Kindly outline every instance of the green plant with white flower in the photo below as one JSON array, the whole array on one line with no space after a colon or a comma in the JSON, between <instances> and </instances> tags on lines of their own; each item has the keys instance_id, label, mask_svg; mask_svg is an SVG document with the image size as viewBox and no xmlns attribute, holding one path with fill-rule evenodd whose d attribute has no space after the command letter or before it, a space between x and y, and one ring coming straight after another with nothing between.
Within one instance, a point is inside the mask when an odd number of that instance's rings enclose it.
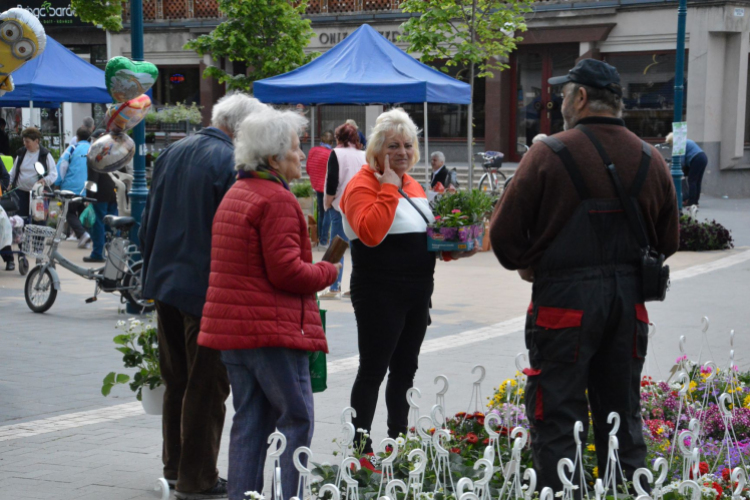
<instances>
[{"instance_id":1,"label":"green plant with white flower","mask_svg":"<svg viewBox=\"0 0 750 500\"><path fill-rule=\"evenodd\" d=\"M117 373L113 371L106 375L103 381L101 392L103 396L108 396L115 385L128 383L131 390L136 393L137 400L142 400L142 390L144 386L154 389L162 384L159 361L159 354L157 330L151 317L145 322L135 318L131 318L126 321L118 321L116 327L124 332L115 336L113 340L117 345L116 350L123 354L123 363L126 368L137 368L132 380L128 374Z\"/></svg>"},{"instance_id":2,"label":"green plant with white flower","mask_svg":"<svg viewBox=\"0 0 750 500\"><path fill-rule=\"evenodd\" d=\"M246 500L263 500L265 499L264 495L261 494L256 491L246 491L244 494Z\"/></svg>"}]
</instances>

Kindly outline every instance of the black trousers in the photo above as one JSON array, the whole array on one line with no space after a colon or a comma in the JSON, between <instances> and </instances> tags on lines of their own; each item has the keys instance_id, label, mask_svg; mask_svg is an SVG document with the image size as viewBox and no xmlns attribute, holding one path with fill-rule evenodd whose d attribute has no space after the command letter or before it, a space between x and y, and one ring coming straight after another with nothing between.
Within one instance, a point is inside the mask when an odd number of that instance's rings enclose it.
<instances>
[{"instance_id":1,"label":"black trousers","mask_svg":"<svg viewBox=\"0 0 750 500\"><path fill-rule=\"evenodd\" d=\"M573 429L576 421L583 422L582 446L586 446L590 407L600 478L606 470L609 433L612 426L606 422L610 412L618 412L621 422L617 436L619 442L619 454L625 476L629 479L637 468L644 466L646 453L640 413L640 380L647 349L648 335L648 316L640 298L640 277L636 271L612 267L569 273L557 277L537 278L534 285L533 306L528 313L525 334L530 356L531 369L527 369L526 412L529 419L534 464L539 480L539 487L549 486L558 492L562 486L557 473L558 460L565 457L573 459L575 455Z\"/></svg>"},{"instance_id":2,"label":"black trousers","mask_svg":"<svg viewBox=\"0 0 750 500\"><path fill-rule=\"evenodd\" d=\"M377 403L380 386L388 371L388 378L385 395L388 414L387 422L388 436L394 438L407 431L409 406L406 397L407 390L413 386L413 380L418 367L418 356L430 320L429 307L434 283L396 282L351 276L351 297L357 323L360 361L357 375L352 390L350 403L357 413L352 422L356 428L371 430ZM372 452L372 444L369 438L364 451ZM360 440L359 432L355 439Z\"/></svg>"},{"instance_id":3,"label":"black trousers","mask_svg":"<svg viewBox=\"0 0 750 500\"><path fill-rule=\"evenodd\" d=\"M80 220L80 216L84 209L84 204L81 202L71 202L68 207L68 211L66 215L66 221L69 227L74 233L76 237L80 239L86 232L84 227Z\"/></svg>"}]
</instances>

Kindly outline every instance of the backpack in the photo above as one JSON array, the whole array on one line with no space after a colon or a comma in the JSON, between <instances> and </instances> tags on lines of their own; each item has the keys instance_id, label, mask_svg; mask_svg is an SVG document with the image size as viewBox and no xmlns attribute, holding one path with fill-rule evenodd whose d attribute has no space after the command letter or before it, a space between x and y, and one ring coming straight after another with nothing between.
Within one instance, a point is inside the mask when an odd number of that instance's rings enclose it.
<instances>
[{"instance_id":1,"label":"backpack","mask_svg":"<svg viewBox=\"0 0 750 500\"><path fill-rule=\"evenodd\" d=\"M459 189L459 184L456 169L450 169L446 178L446 183L447 185L445 186L446 190L449 186L453 186L455 189Z\"/></svg>"}]
</instances>

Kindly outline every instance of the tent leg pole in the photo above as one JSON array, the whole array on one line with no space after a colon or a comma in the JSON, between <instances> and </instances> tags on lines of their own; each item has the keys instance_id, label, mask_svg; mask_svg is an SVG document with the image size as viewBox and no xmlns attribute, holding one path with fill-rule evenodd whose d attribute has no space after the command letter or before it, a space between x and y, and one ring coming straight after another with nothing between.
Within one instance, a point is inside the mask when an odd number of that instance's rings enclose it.
<instances>
[{"instance_id":1,"label":"tent leg pole","mask_svg":"<svg viewBox=\"0 0 750 500\"><path fill-rule=\"evenodd\" d=\"M424 137L425 149L425 180L429 188L430 182L430 163L429 150L428 127L428 103L424 101Z\"/></svg>"},{"instance_id":2,"label":"tent leg pole","mask_svg":"<svg viewBox=\"0 0 750 500\"><path fill-rule=\"evenodd\" d=\"M58 125L59 147L59 153L62 157L64 146L64 136L62 126L62 121L63 103L60 103L60 108L58 108Z\"/></svg>"},{"instance_id":3,"label":"tent leg pole","mask_svg":"<svg viewBox=\"0 0 750 500\"><path fill-rule=\"evenodd\" d=\"M30 100L29 102L30 116L30 126L34 127L34 105L33 100Z\"/></svg>"},{"instance_id":4,"label":"tent leg pole","mask_svg":"<svg viewBox=\"0 0 750 500\"><path fill-rule=\"evenodd\" d=\"M311 148L315 146L315 110L316 106L312 104L311 109Z\"/></svg>"}]
</instances>

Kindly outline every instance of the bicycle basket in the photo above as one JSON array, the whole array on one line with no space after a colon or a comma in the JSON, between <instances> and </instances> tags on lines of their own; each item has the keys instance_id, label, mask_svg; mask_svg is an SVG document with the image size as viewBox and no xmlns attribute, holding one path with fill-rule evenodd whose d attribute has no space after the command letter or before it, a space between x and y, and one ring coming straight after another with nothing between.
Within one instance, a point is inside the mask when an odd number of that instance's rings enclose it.
<instances>
[{"instance_id":1,"label":"bicycle basket","mask_svg":"<svg viewBox=\"0 0 750 500\"><path fill-rule=\"evenodd\" d=\"M24 227L24 239L21 247L23 252L29 257L36 258L43 258L45 255L45 250L46 248L54 237L56 232L55 228L45 226L33 225L28 225Z\"/></svg>"},{"instance_id":2,"label":"bicycle basket","mask_svg":"<svg viewBox=\"0 0 750 500\"><path fill-rule=\"evenodd\" d=\"M503 153L494 151L486 151L484 155L485 159L483 164L486 168L495 169L501 169L504 157Z\"/></svg>"}]
</instances>

